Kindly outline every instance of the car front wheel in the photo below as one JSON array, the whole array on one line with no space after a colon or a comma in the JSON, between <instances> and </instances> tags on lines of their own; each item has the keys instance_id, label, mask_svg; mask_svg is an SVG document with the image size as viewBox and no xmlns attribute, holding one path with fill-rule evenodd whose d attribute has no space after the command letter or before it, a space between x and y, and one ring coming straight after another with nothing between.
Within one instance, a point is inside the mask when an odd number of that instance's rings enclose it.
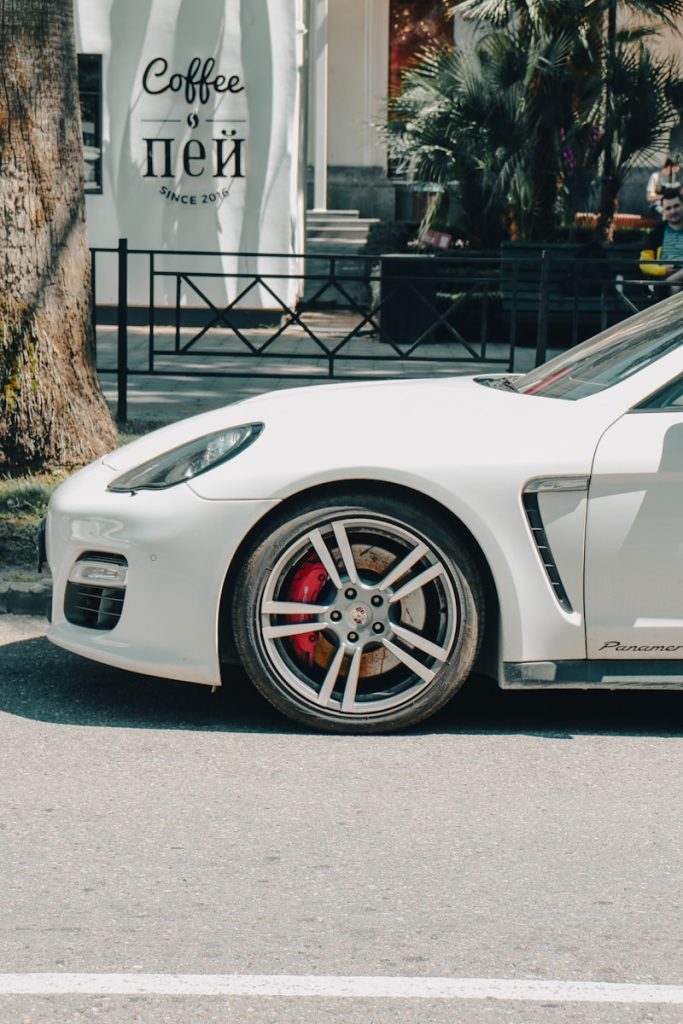
<instances>
[{"instance_id":1,"label":"car front wheel","mask_svg":"<svg viewBox=\"0 0 683 1024\"><path fill-rule=\"evenodd\" d=\"M482 586L476 564L464 542L435 515L382 497L341 500L337 496L328 508L324 502L276 524L255 542L238 575L233 604L233 626L237 647L244 666L257 688L283 713L300 722L330 731L354 733L379 732L409 726L431 715L450 698L471 671L483 628Z\"/></svg>"}]
</instances>

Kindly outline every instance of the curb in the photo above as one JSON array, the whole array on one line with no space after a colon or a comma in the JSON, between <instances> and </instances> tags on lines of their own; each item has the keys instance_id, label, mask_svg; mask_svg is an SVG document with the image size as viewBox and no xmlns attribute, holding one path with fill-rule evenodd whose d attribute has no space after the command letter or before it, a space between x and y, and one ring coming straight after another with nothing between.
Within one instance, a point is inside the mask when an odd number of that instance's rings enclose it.
<instances>
[{"instance_id":1,"label":"curb","mask_svg":"<svg viewBox=\"0 0 683 1024\"><path fill-rule=\"evenodd\" d=\"M12 614L31 615L47 617L52 598L52 585L51 580L39 583L0 582L0 614Z\"/></svg>"}]
</instances>

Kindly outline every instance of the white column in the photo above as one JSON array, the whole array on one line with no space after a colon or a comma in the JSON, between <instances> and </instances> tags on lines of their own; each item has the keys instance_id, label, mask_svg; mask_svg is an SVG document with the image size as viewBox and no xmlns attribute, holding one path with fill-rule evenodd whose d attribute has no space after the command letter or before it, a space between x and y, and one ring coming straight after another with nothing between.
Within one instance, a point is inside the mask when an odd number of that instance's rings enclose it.
<instances>
[{"instance_id":1,"label":"white column","mask_svg":"<svg viewBox=\"0 0 683 1024\"><path fill-rule=\"evenodd\" d=\"M327 210L328 132L328 0L312 0L311 13L312 26L311 39L311 67L313 80L312 125L314 176L314 209Z\"/></svg>"},{"instance_id":2,"label":"white column","mask_svg":"<svg viewBox=\"0 0 683 1024\"><path fill-rule=\"evenodd\" d=\"M372 0L365 0L364 11L364 38L365 42L364 63L365 108L364 113L365 123L363 137L363 166L371 166L371 158L374 112L373 79L372 75L374 48L374 24Z\"/></svg>"}]
</instances>

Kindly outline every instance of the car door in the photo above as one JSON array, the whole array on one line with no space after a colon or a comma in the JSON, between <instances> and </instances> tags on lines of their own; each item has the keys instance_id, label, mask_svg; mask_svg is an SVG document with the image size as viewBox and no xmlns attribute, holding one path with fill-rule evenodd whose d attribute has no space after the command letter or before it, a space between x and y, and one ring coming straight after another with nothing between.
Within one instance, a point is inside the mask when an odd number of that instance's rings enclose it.
<instances>
[{"instance_id":1,"label":"car door","mask_svg":"<svg viewBox=\"0 0 683 1024\"><path fill-rule=\"evenodd\" d=\"M621 417L606 430L597 446L589 489L585 557L585 610L588 658L595 659L660 659L683 660L683 379L678 379L646 402Z\"/></svg>"}]
</instances>

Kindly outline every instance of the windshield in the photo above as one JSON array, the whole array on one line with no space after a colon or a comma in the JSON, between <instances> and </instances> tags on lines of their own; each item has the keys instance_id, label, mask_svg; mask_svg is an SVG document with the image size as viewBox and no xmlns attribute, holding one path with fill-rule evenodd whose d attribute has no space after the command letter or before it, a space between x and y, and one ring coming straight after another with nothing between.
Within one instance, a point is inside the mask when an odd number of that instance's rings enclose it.
<instances>
[{"instance_id":1,"label":"windshield","mask_svg":"<svg viewBox=\"0 0 683 1024\"><path fill-rule=\"evenodd\" d=\"M683 344L683 292L615 325L528 373L514 380L514 387L519 392L547 397L575 400L598 393L622 381L647 365Z\"/></svg>"}]
</instances>

